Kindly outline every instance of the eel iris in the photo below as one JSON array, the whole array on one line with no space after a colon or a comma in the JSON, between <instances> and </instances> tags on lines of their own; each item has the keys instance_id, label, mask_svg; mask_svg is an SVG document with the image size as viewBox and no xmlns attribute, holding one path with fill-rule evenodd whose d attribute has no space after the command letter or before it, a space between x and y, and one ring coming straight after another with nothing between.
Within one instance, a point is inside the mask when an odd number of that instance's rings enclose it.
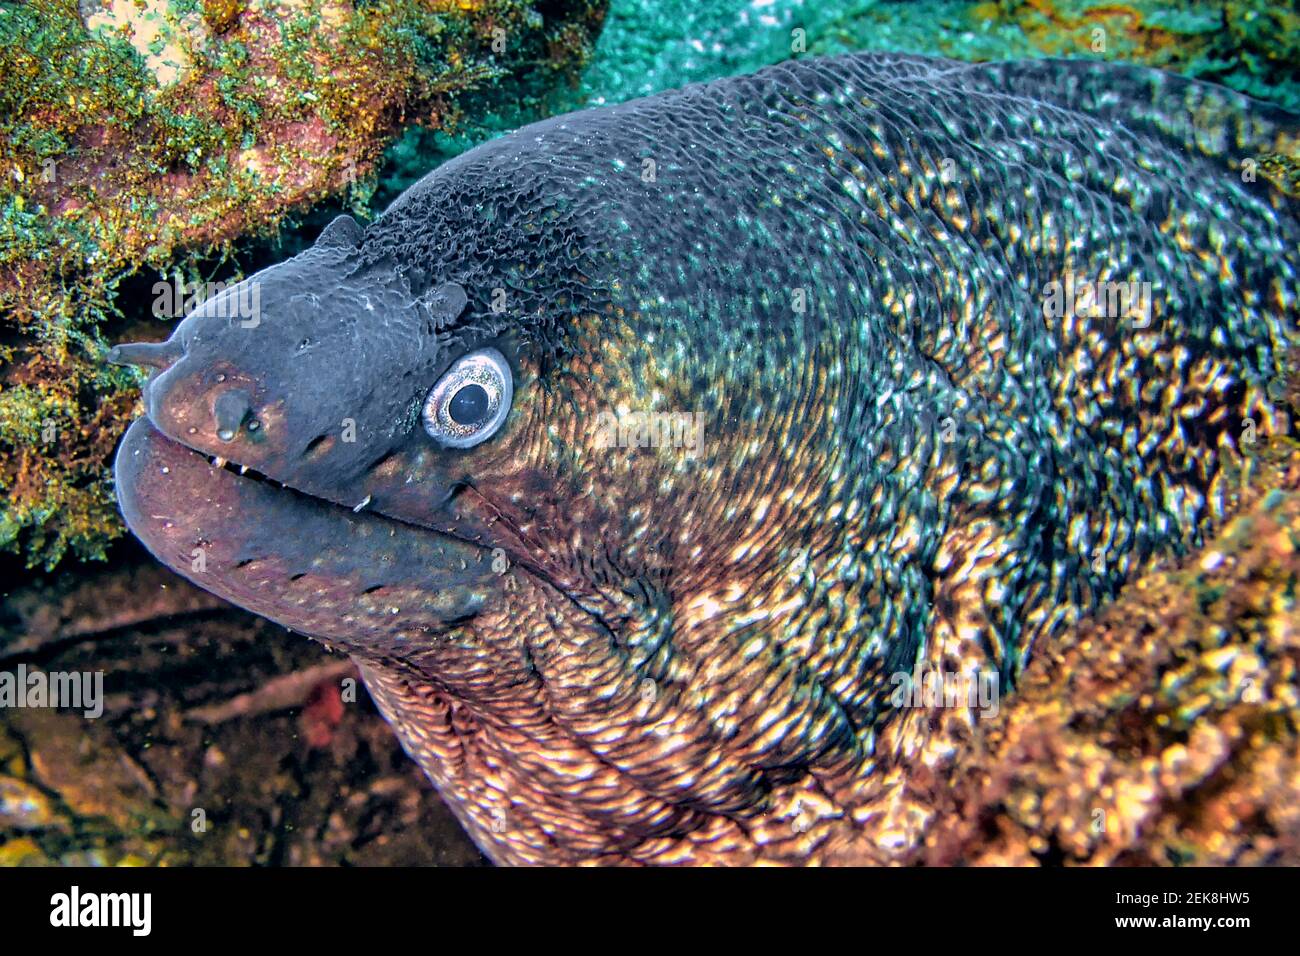
<instances>
[{"instance_id":1,"label":"eel iris","mask_svg":"<svg viewBox=\"0 0 1300 956\"><path fill-rule=\"evenodd\" d=\"M120 346L115 359L152 366L144 416L129 427L115 465L125 519L158 559L210 591L354 657L384 714L484 852L499 863L882 862L905 860L927 829L924 789L957 761L989 701L898 695L899 677L977 678L1005 694L1039 641L1058 639L1135 575L1198 544L1231 507L1232 482L1253 441L1289 431L1291 412L1273 397L1296 326L1300 235L1295 200L1264 172L1297 157L1300 117L1220 88L1139 67L1055 60L972 65L909 56L857 55L804 61L530 125L466 153L428 174L366 228L341 216L301 255L260 272L195 309L165 344Z\"/></svg>"}]
</instances>

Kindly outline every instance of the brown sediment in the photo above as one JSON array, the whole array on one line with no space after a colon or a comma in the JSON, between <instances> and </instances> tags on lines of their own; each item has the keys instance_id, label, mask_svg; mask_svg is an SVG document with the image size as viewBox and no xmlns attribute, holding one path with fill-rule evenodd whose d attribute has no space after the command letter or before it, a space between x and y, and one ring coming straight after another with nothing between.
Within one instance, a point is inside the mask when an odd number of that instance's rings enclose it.
<instances>
[{"instance_id":1,"label":"brown sediment","mask_svg":"<svg viewBox=\"0 0 1300 956\"><path fill-rule=\"evenodd\" d=\"M113 567L34 585L7 596L0 624L0 670L97 671L104 673L104 714L95 720L69 709L0 707L0 866L68 864L152 865L346 865L415 864L475 865L484 862L375 711L350 662L226 604L130 551L116 552ZM216 723L186 719L197 714L220 718Z\"/></svg>"}]
</instances>

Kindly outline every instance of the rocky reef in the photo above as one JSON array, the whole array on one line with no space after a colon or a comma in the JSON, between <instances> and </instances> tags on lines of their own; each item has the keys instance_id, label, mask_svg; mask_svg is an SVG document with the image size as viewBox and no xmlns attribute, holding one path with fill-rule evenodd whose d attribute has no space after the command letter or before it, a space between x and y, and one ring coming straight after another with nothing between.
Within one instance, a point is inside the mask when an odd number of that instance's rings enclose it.
<instances>
[{"instance_id":1,"label":"rocky reef","mask_svg":"<svg viewBox=\"0 0 1300 956\"><path fill-rule=\"evenodd\" d=\"M590 102L613 102L700 80L749 71L792 56L836 54L858 50L902 51L977 61L1040 56L1089 57L1139 63L1218 82L1257 97L1300 108L1300 90L1293 81L1300 68L1300 23L1293 8L1266 0L1011 0L848 0L813 4L796 0L660 0L638 3L615 1L595 58L583 80Z\"/></svg>"}]
</instances>

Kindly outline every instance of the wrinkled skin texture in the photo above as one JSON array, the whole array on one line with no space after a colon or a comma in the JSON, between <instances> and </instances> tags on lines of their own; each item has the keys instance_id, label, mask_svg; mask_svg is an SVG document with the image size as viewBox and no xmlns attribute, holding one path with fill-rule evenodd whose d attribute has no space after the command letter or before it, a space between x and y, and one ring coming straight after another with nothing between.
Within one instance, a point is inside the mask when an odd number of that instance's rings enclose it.
<instances>
[{"instance_id":1,"label":"wrinkled skin texture","mask_svg":"<svg viewBox=\"0 0 1300 956\"><path fill-rule=\"evenodd\" d=\"M426 177L365 230L342 218L307 253L258 274L261 313L255 327L209 301L152 354L128 348L121 357L158 366L116 463L120 500L129 525L161 560L215 593L353 655L390 722L480 846L497 862L888 862L908 858L931 822L907 781L945 773L977 728L979 707L895 706L895 675L923 668L982 673L1006 692L1037 642L1054 639L1153 561L1199 543L1225 509L1225 475L1240 461L1244 418L1260 438L1290 427L1267 391L1295 322L1300 231L1292 202L1264 177L1242 176L1245 159L1294 151L1297 117L1226 91L1143 69L1056 61L971 66L918 58L869 55L803 62L534 125L465 154ZM458 356L490 345L513 368L514 404L499 433L469 450L440 448L419 423L423 398ZM1043 314L1043 288L1065 278L1150 282L1149 314ZM704 429L698 447L603 447L602 412L699 412Z\"/></svg>"}]
</instances>

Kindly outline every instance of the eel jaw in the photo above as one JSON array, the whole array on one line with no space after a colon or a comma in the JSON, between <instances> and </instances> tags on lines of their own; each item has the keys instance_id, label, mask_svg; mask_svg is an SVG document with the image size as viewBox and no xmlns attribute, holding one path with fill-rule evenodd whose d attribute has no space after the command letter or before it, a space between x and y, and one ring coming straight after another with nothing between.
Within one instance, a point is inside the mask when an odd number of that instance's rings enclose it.
<instances>
[{"instance_id":1,"label":"eel jaw","mask_svg":"<svg viewBox=\"0 0 1300 956\"><path fill-rule=\"evenodd\" d=\"M160 433L146 417L131 424L118 450L114 466L119 504L130 529L162 563L206 590L276 622L362 657L402 656L426 646L430 638L474 616L494 598L501 583L483 546L371 513L357 513L264 479L242 476Z\"/></svg>"}]
</instances>

